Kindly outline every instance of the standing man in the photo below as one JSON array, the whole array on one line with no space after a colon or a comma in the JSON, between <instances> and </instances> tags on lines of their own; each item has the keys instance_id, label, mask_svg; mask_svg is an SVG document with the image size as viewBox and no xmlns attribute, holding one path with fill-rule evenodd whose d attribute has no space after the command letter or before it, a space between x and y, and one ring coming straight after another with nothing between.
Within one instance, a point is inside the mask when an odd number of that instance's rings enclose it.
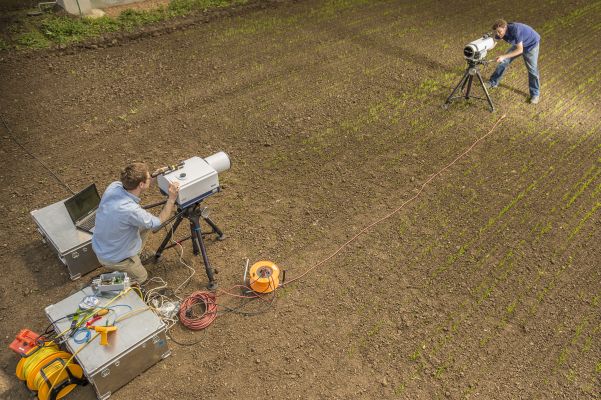
<instances>
[{"instance_id":1,"label":"standing man","mask_svg":"<svg viewBox=\"0 0 601 400\"><path fill-rule=\"evenodd\" d=\"M140 206L140 197L151 185L152 179L145 163L132 163L121 170L120 181L115 181L109 185L103 195L97 211L95 228L92 239L92 247L102 265L111 270L126 272L131 279L139 283L143 282L148 278L148 274L141 261L140 254L149 235L150 231L156 229L171 216L179 189L179 183L172 183L169 188L168 199L158 217L151 214Z\"/></svg>"},{"instance_id":2,"label":"standing man","mask_svg":"<svg viewBox=\"0 0 601 400\"><path fill-rule=\"evenodd\" d=\"M538 60L540 36L535 30L526 24L515 22L508 23L502 19L498 19L491 28L496 32L495 42L502 39L513 46L505 54L496 58L496 62L499 64L490 79L486 87L491 88L497 87L506 69L513 60L522 54L528 73L530 100L530 104L537 104L540 100L540 84L538 66Z\"/></svg>"}]
</instances>

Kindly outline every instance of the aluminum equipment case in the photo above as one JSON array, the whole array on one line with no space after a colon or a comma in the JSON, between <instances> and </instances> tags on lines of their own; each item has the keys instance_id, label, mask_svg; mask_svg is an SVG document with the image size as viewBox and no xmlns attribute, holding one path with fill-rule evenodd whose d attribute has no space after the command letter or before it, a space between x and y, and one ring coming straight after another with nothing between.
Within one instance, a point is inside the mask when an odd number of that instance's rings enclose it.
<instances>
[{"instance_id":1,"label":"aluminum equipment case","mask_svg":"<svg viewBox=\"0 0 601 400\"><path fill-rule=\"evenodd\" d=\"M64 205L64 200L38 210L34 210L30 213L43 239L55 252L60 260L67 268L71 279L75 280L100 266L98 259L92 249L91 242L92 235L75 227Z\"/></svg>"},{"instance_id":2,"label":"aluminum equipment case","mask_svg":"<svg viewBox=\"0 0 601 400\"><path fill-rule=\"evenodd\" d=\"M129 313L132 315L114 323L118 330L108 334L108 345L100 346L100 337L97 337L82 348L82 344L77 344L72 337L67 340L66 345L68 351L74 353L81 349L74 357L82 368L85 376L94 388L99 400L106 400L113 393L159 361L169 356L171 352L168 346L166 335L166 326L163 322L142 300L134 290L130 290L109 305L116 312L110 312L103 318L109 318L109 321ZM57 332L68 330L71 324L71 319L63 317L76 311L83 298L95 294L91 287L87 287L56 304L46 307L45 312ZM99 297L100 301L98 307L108 304L112 297ZM103 319L95 324L104 325ZM140 312L136 310L145 310Z\"/></svg>"}]
</instances>

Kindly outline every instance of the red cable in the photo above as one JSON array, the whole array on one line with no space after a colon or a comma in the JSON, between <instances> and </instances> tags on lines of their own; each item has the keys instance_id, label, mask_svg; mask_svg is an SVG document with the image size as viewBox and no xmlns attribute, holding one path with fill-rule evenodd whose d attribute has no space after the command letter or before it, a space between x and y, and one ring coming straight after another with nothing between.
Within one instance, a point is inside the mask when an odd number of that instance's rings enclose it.
<instances>
[{"instance_id":1,"label":"red cable","mask_svg":"<svg viewBox=\"0 0 601 400\"><path fill-rule=\"evenodd\" d=\"M181 303L178 316L183 325L192 330L202 330L209 326L215 319L217 315L217 310L216 297L214 293L205 291L195 291ZM204 305L204 311L202 315L198 316L194 316L192 309L193 305L203 303Z\"/></svg>"},{"instance_id":2,"label":"red cable","mask_svg":"<svg viewBox=\"0 0 601 400\"><path fill-rule=\"evenodd\" d=\"M211 292L202 291L198 291L193 293L181 303L179 314L179 318L183 325L193 330L200 330L206 328L215 320L217 311L216 294ZM302 278L311 271L323 264L335 256L346 247L367 231L398 212L408 204L420 196L424 189L431 181L453 165L460 159L470 152L477 144L491 134L497 126L507 115L503 115L498 119L489 132L477 139L474 143L447 165L432 175L422 184L417 193L394 210L383 217L377 220L365 227L331 254L322 260L312 266L299 276L287 282L282 283L282 286L287 285ZM203 314L197 317L192 315L192 306L202 302L205 306L205 310ZM263 299L260 295L256 294L255 296L237 295L221 289L220 293L234 297L249 298L257 297ZM230 289L244 286L240 285L236 285Z\"/></svg>"},{"instance_id":3,"label":"red cable","mask_svg":"<svg viewBox=\"0 0 601 400\"><path fill-rule=\"evenodd\" d=\"M318 262L297 277L281 284L282 286L291 284L291 283L300 279L314 269L325 263L336 255L368 230L378 224L400 211L406 205L416 199L421 194L425 187L427 185L436 177L452 166L460 159L470 152L477 144L491 134L497 126L506 116L504 113L496 122L490 130L490 131L478 139L468 148L447 165L431 176L423 183L417 193L412 197L403 203L397 208L388 214L365 227L331 254L322 260Z\"/></svg>"}]
</instances>

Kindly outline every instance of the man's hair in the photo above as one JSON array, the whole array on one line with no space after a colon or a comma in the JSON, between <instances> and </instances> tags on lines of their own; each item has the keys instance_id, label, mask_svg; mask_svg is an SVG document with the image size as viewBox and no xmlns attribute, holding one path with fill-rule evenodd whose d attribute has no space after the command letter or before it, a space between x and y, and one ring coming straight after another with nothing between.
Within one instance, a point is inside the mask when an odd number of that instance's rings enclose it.
<instances>
[{"instance_id":1,"label":"man's hair","mask_svg":"<svg viewBox=\"0 0 601 400\"><path fill-rule=\"evenodd\" d=\"M132 190L136 189L141 182L145 182L148 176L149 169L145 163L135 162L128 165L121 170L120 179L123 185L126 190Z\"/></svg>"},{"instance_id":2,"label":"man's hair","mask_svg":"<svg viewBox=\"0 0 601 400\"><path fill-rule=\"evenodd\" d=\"M500 27L505 28L503 27L507 27L508 23L503 19L497 19L494 23L492 27L493 30L495 30Z\"/></svg>"}]
</instances>

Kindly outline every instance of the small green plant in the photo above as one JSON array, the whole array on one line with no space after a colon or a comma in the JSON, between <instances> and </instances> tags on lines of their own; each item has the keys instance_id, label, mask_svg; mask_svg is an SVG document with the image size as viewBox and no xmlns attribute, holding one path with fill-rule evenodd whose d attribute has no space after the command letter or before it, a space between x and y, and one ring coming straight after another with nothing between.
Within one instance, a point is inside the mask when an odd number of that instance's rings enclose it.
<instances>
[{"instance_id":1,"label":"small green plant","mask_svg":"<svg viewBox=\"0 0 601 400\"><path fill-rule=\"evenodd\" d=\"M435 372L435 378L440 379L442 378L442 376L445 372L447 368L447 366L443 365L444 366L438 366Z\"/></svg>"},{"instance_id":2,"label":"small green plant","mask_svg":"<svg viewBox=\"0 0 601 400\"><path fill-rule=\"evenodd\" d=\"M416 361L420 354L419 350L417 350L409 356L410 360L412 361Z\"/></svg>"},{"instance_id":3,"label":"small green plant","mask_svg":"<svg viewBox=\"0 0 601 400\"><path fill-rule=\"evenodd\" d=\"M379 321L367 332L367 336L370 337L375 335L380 331L382 327L383 321Z\"/></svg>"},{"instance_id":4,"label":"small green plant","mask_svg":"<svg viewBox=\"0 0 601 400\"><path fill-rule=\"evenodd\" d=\"M129 31L133 30L135 28L143 26L149 24L159 22L167 18L168 16L163 9L160 9L152 11L138 11L129 9L120 14L117 20L118 25L123 29Z\"/></svg>"},{"instance_id":5,"label":"small green plant","mask_svg":"<svg viewBox=\"0 0 601 400\"><path fill-rule=\"evenodd\" d=\"M517 302L515 299L511 304L506 307L506 313L508 314L512 314L516 308Z\"/></svg>"},{"instance_id":6,"label":"small green plant","mask_svg":"<svg viewBox=\"0 0 601 400\"><path fill-rule=\"evenodd\" d=\"M246 0L177 0L172 0L169 5L167 11L168 9L169 14L174 16L181 15L185 15L193 11L200 10L205 10L209 8L224 7L229 5L242 4L246 3Z\"/></svg>"},{"instance_id":7,"label":"small green plant","mask_svg":"<svg viewBox=\"0 0 601 400\"><path fill-rule=\"evenodd\" d=\"M37 49L46 48L50 46L50 42L44 35L37 31L30 31L32 32L27 32L21 35L17 39L17 45L28 48Z\"/></svg>"},{"instance_id":8,"label":"small green plant","mask_svg":"<svg viewBox=\"0 0 601 400\"><path fill-rule=\"evenodd\" d=\"M399 396L400 395L404 392L405 388L405 384L403 383L399 383L394 389L394 391L395 395Z\"/></svg>"},{"instance_id":9,"label":"small green plant","mask_svg":"<svg viewBox=\"0 0 601 400\"><path fill-rule=\"evenodd\" d=\"M420 88L424 91L428 93L434 92L440 88L440 84L437 80L431 79L427 79L420 84Z\"/></svg>"},{"instance_id":10,"label":"small green plant","mask_svg":"<svg viewBox=\"0 0 601 400\"><path fill-rule=\"evenodd\" d=\"M66 43L79 40L88 36L91 34L90 30L86 23L82 20L68 17L56 17L47 19L42 22L41 29L42 32L45 36L58 43Z\"/></svg>"}]
</instances>

